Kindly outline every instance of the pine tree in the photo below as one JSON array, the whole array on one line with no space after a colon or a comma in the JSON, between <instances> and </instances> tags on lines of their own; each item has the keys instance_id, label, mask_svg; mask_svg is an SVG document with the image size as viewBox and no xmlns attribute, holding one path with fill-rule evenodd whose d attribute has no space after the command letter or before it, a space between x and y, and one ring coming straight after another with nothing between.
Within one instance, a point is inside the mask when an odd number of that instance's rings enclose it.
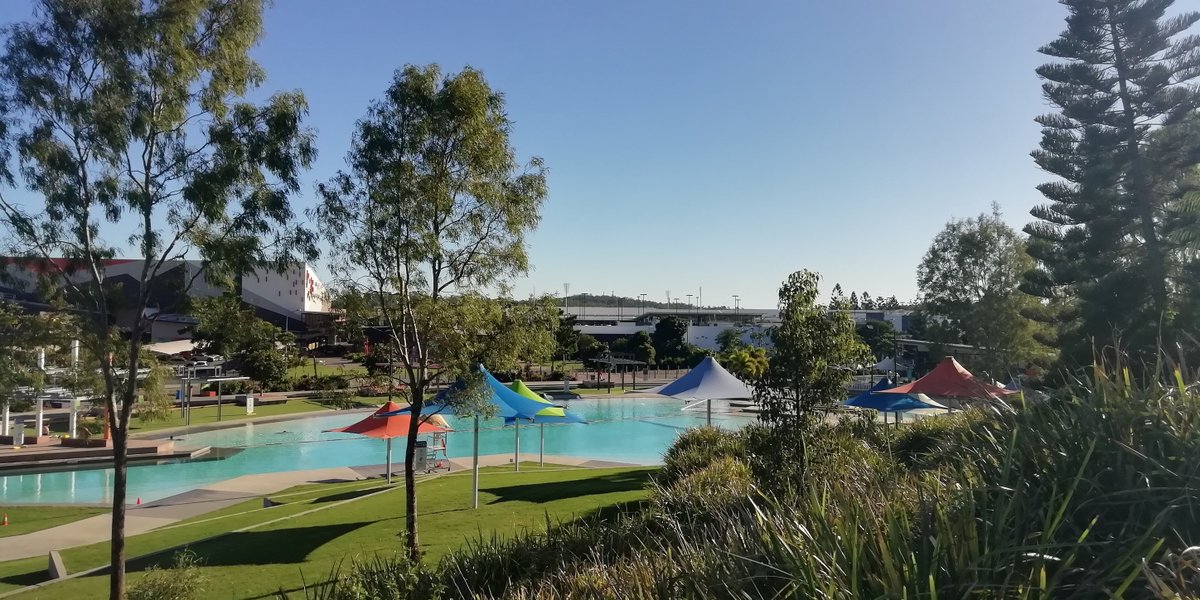
<instances>
[{"instance_id":1,"label":"pine tree","mask_svg":"<svg viewBox=\"0 0 1200 600\"><path fill-rule=\"evenodd\" d=\"M864 291L860 297L859 301L862 309L865 310L872 310L876 308L874 299L869 292Z\"/></svg>"},{"instance_id":2,"label":"pine tree","mask_svg":"<svg viewBox=\"0 0 1200 600\"><path fill-rule=\"evenodd\" d=\"M1126 348L1149 350L1156 344L1161 324L1170 327L1173 310L1172 280L1178 273L1178 257L1165 237L1167 206L1172 200L1167 183L1194 164L1200 144L1191 121L1200 101L1200 93L1187 83L1200 75L1200 38L1180 35L1200 18L1197 12L1165 17L1174 0L1062 0L1068 6L1067 30L1039 51L1058 60L1038 68L1045 96L1060 111L1037 118L1043 132L1040 148L1031 154L1039 167L1061 179L1037 187L1050 202L1030 211L1039 220L1025 227L1031 238L1028 251L1040 264L1026 276L1022 288L1057 308L1051 315L1058 325L1057 341L1068 363L1086 363L1093 344L1104 344L1118 334Z\"/></svg>"},{"instance_id":3,"label":"pine tree","mask_svg":"<svg viewBox=\"0 0 1200 600\"><path fill-rule=\"evenodd\" d=\"M849 307L848 301L845 296L843 289L839 284L836 283L831 293L831 298L829 306L830 310L843 310Z\"/></svg>"},{"instance_id":4,"label":"pine tree","mask_svg":"<svg viewBox=\"0 0 1200 600\"><path fill-rule=\"evenodd\" d=\"M851 292L849 300L849 308L852 310L860 310L861 306L856 292Z\"/></svg>"}]
</instances>

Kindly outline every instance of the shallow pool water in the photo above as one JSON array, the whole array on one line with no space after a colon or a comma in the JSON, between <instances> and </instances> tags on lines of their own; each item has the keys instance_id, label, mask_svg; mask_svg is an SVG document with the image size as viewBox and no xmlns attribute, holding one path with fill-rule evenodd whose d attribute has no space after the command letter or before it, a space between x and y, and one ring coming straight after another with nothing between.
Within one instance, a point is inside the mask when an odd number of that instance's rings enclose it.
<instances>
[{"instance_id":1,"label":"shallow pool water","mask_svg":"<svg viewBox=\"0 0 1200 600\"><path fill-rule=\"evenodd\" d=\"M221 430L176 436L177 447L238 447L244 450L223 460L200 460L130 466L128 497L146 502L243 475L284 471L381 464L385 461L385 442L355 435L323 432L363 419L367 412L307 418L264 424L249 424ZM681 411L682 402L657 398L588 398L567 403L568 409L590 421L587 425L545 425L545 453L644 464L655 464L681 431L705 424L704 410ZM105 503L111 499L112 469L86 469L82 470L0 476L0 503ZM481 422L480 454L512 454L515 431L497 419ZM472 449L471 419L446 418L455 431L448 435L447 446L449 457L470 457ZM525 425L519 429L522 454L538 453L542 427ZM714 411L713 425L738 429L752 419ZM403 439L394 440L393 461L403 463Z\"/></svg>"}]
</instances>

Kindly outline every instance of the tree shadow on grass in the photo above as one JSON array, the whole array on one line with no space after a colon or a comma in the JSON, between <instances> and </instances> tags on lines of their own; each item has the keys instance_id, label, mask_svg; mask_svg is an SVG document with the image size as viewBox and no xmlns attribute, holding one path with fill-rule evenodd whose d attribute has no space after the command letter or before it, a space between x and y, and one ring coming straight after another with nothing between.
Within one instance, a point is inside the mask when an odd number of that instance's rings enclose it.
<instances>
[{"instance_id":1,"label":"tree shadow on grass","mask_svg":"<svg viewBox=\"0 0 1200 600\"><path fill-rule=\"evenodd\" d=\"M211 540L190 545L188 549L197 554L204 566L223 566L289 564L303 563L312 552L329 542L375 522L348 523L262 531L233 533ZM176 550L156 554L129 562L127 568L131 572L144 570L151 566L170 567Z\"/></svg>"},{"instance_id":2,"label":"tree shadow on grass","mask_svg":"<svg viewBox=\"0 0 1200 600\"><path fill-rule=\"evenodd\" d=\"M498 497L488 504L513 501L544 503L570 498L643 489L648 479L648 471L633 471L613 473L597 477L566 481L537 483L511 486L484 488L480 490Z\"/></svg>"}]
</instances>

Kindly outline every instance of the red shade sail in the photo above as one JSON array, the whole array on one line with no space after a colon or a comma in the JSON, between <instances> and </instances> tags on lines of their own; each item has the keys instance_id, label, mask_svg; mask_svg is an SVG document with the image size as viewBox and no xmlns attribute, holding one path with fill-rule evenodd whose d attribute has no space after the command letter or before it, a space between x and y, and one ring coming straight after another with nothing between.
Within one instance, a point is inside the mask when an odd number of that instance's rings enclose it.
<instances>
[{"instance_id":1,"label":"red shade sail","mask_svg":"<svg viewBox=\"0 0 1200 600\"><path fill-rule=\"evenodd\" d=\"M921 393L931 397L981 399L992 397L1002 397L1015 392L977 379L952 357L946 357L938 366L925 376L913 382L886 390L890 394L914 394Z\"/></svg>"},{"instance_id":2,"label":"red shade sail","mask_svg":"<svg viewBox=\"0 0 1200 600\"><path fill-rule=\"evenodd\" d=\"M409 436L410 418L409 413L390 417L377 417L378 414L396 411L404 407L394 402L387 402L371 415L360 421L345 427L333 429L326 431L358 434L379 439L385 439ZM418 433L437 433L451 431L446 428L427 421L419 424Z\"/></svg>"}]
</instances>

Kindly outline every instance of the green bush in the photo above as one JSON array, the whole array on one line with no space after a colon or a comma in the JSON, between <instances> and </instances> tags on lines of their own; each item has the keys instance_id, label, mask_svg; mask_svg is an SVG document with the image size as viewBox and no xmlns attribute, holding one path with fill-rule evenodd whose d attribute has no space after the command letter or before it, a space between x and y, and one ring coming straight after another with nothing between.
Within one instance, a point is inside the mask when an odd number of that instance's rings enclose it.
<instances>
[{"instance_id":1,"label":"green bush","mask_svg":"<svg viewBox=\"0 0 1200 600\"><path fill-rule=\"evenodd\" d=\"M315 399L321 404L337 410L349 409L358 407L360 403L351 391L345 390L335 390L324 392Z\"/></svg>"},{"instance_id":2,"label":"green bush","mask_svg":"<svg viewBox=\"0 0 1200 600\"><path fill-rule=\"evenodd\" d=\"M684 477L702 470L721 457L738 458L743 456L745 449L741 434L714 427L702 427L689 430L680 435L674 444L668 449L663 458L663 467L656 476L657 484L668 487Z\"/></svg>"},{"instance_id":3,"label":"green bush","mask_svg":"<svg viewBox=\"0 0 1200 600\"><path fill-rule=\"evenodd\" d=\"M659 510L680 520L717 517L723 515L733 508L749 501L754 490L751 471L745 464L730 456L719 456L703 468L679 479L669 486L658 486L653 496L655 505Z\"/></svg>"},{"instance_id":4,"label":"green bush","mask_svg":"<svg viewBox=\"0 0 1200 600\"><path fill-rule=\"evenodd\" d=\"M184 550L174 555L172 567L165 569L154 566L149 567L141 578L129 586L126 597L130 600L189 600L202 597L203 588L205 577L201 570L202 564L198 556L190 550Z\"/></svg>"},{"instance_id":5,"label":"green bush","mask_svg":"<svg viewBox=\"0 0 1200 600\"><path fill-rule=\"evenodd\" d=\"M413 561L401 554L383 556L375 555L365 561L355 560L348 571L343 573L336 568L327 581L304 590L306 599L311 600L408 600L412 599L435 600L443 597L444 590L432 572L422 563Z\"/></svg>"},{"instance_id":6,"label":"green bush","mask_svg":"<svg viewBox=\"0 0 1200 600\"><path fill-rule=\"evenodd\" d=\"M292 378L291 383L292 390L308 390L323 391L344 390L350 388L350 379L347 375L336 374L318 375L316 376L305 374Z\"/></svg>"}]
</instances>

